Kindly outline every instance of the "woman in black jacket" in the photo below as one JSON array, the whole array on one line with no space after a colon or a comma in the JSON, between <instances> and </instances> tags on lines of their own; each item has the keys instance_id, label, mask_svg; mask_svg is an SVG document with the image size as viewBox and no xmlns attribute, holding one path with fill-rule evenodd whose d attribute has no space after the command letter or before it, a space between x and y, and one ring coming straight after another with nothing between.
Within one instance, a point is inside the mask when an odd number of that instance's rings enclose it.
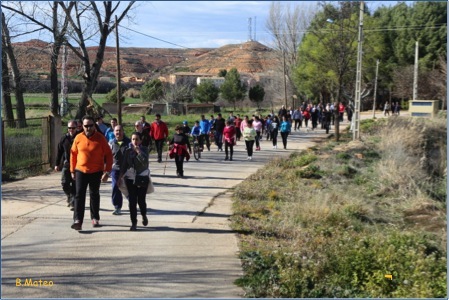
<instances>
[{"instance_id":1,"label":"woman in black jacket","mask_svg":"<svg viewBox=\"0 0 449 300\"><path fill-rule=\"evenodd\" d=\"M188 161L192 152L188 136L184 134L182 126L177 125L175 129L176 133L174 135L172 139L168 144L172 146L169 154L170 158L174 158L176 163L177 172L177 176L182 178L184 175L183 167L184 157ZM188 146L188 151L187 149Z\"/></svg>"},{"instance_id":2,"label":"woman in black jacket","mask_svg":"<svg viewBox=\"0 0 449 300\"><path fill-rule=\"evenodd\" d=\"M137 231L137 204L139 205L141 216L142 214L142 225L147 226L148 224L146 199L146 194L149 182L147 179L145 183L139 183L135 180L137 176L149 177L149 155L148 148L142 145L142 135L138 132L133 132L131 138L131 142L128 149L126 149L120 170L119 182L124 179L129 194L128 198L129 202L130 217L132 224L130 231Z\"/></svg>"}]
</instances>

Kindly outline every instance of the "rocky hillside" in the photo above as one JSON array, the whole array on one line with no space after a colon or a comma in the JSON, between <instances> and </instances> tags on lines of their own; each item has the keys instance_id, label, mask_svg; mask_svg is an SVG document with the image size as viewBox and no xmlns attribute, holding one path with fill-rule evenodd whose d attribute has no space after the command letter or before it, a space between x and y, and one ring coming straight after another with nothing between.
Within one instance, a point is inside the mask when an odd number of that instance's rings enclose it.
<instances>
[{"instance_id":1,"label":"rocky hillside","mask_svg":"<svg viewBox=\"0 0 449 300\"><path fill-rule=\"evenodd\" d=\"M149 48L120 48L120 58L121 72L122 76L133 76L147 78L157 75L163 75L178 71L186 71L217 74L220 69L228 69L235 67L242 73L262 73L274 68L273 50L257 42L247 42L242 44L228 45L214 49L209 48L193 49ZM48 75L50 68L50 44L39 40L32 40L27 42L15 43L16 50L19 67L26 76L33 77L40 75ZM116 71L116 51L114 47L107 47L101 76L115 77ZM75 78L80 75L82 68L81 62L70 49L67 67L69 76ZM88 48L92 61L94 58L96 47ZM60 61L62 57L61 52Z\"/></svg>"}]
</instances>

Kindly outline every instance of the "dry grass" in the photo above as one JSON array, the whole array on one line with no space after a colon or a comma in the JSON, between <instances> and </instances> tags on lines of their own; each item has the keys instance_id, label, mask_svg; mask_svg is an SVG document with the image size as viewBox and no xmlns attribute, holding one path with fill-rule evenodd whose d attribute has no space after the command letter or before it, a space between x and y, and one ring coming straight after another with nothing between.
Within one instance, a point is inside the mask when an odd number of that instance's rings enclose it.
<instances>
[{"instance_id":1,"label":"dry grass","mask_svg":"<svg viewBox=\"0 0 449 300\"><path fill-rule=\"evenodd\" d=\"M242 278L249 297L366 297L370 296L387 297L439 296L445 289L445 278L441 278L441 271L445 268L446 244L446 139L445 119L429 120L406 118L400 117L370 123L362 141L353 142L344 134L341 143L330 141L311 150L295 154L285 161L277 159L256 175L252 176L236 188L234 206L233 227L247 233L241 236L241 249L243 257L250 255L251 268L245 263L246 275ZM435 284L427 286L425 291L418 293L419 288L412 284L410 289L392 288L377 280L375 275L394 265L406 276L420 277L405 267L410 260L422 264L423 272L433 273ZM398 254L386 249L384 245L390 245ZM370 253L363 247L370 244ZM391 257L387 261L382 255ZM369 286L372 292L365 290Z\"/></svg>"}]
</instances>

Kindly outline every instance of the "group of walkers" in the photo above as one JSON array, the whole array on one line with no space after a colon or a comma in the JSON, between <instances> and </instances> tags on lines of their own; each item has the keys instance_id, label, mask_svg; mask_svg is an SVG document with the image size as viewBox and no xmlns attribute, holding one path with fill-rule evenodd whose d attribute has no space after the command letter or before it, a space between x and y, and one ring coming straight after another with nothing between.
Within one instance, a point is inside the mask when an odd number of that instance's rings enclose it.
<instances>
[{"instance_id":1,"label":"group of walkers","mask_svg":"<svg viewBox=\"0 0 449 300\"><path fill-rule=\"evenodd\" d=\"M67 198L67 205L74 211L72 229L81 230L83 225L87 187L89 186L90 206L90 215L93 227L100 227L100 195L99 190L101 181L106 182L111 176L112 186L112 203L114 207L113 215L120 215L123 202L122 191L126 196L129 202L131 224L130 231L137 231L137 205L139 206L143 225L147 227L148 223L146 204L146 196L150 186L149 156L150 146L154 140L159 162L162 163L162 152L164 143L168 136L168 129L158 113L154 122L148 124L143 116L135 124L135 129L130 138L126 137L122 125L118 124L115 118L111 119L111 127L107 127L103 122L102 116L97 117L96 122L92 116L84 116L81 122L70 120L68 124L67 132L61 139L58 145L58 152L55 165L55 171L62 171L61 183Z\"/></svg>"},{"instance_id":2,"label":"group of walkers","mask_svg":"<svg viewBox=\"0 0 449 300\"><path fill-rule=\"evenodd\" d=\"M261 151L261 142L265 136L267 141L271 141L273 149L277 149L278 132L280 132L283 148L287 150L287 140L292 128L293 119L295 123L294 130L299 130L308 112L313 116L314 107L289 111L283 106L277 115L272 113L264 117L257 115L240 117L240 115L234 116L232 112L226 120L220 113L216 118L212 115L207 120L204 114L190 129L187 120L176 126L172 139L168 140L169 133L166 123L162 121L160 115L156 113L154 122L147 123L144 115L134 123L134 132L126 138L123 126L113 117L110 122L110 127L104 124L102 115L96 118L85 116L82 121L70 120L67 125L67 132L61 139L58 145L58 152L55 165L55 171L62 171L61 182L63 190L67 198L67 204L73 212L73 223L71 227L76 230L82 230L87 189L89 185L90 207L90 215L93 227L100 227L100 197L99 190L101 181L106 182L111 176L112 188L112 204L114 208L113 215L121 215L124 195L128 198L132 231L137 230L137 205L139 206L143 225L148 225L145 199L150 187L149 154L152 149L156 150L158 163L162 163L162 153L165 142L169 147L169 156L176 162L176 176L184 178L184 161L188 161L192 152L191 140L198 140L201 151L206 147L210 152L212 139L219 152L225 152L225 161L234 161L234 146L243 138L248 160L252 160L254 151ZM137 182L143 177L149 178L143 182Z\"/></svg>"},{"instance_id":3,"label":"group of walkers","mask_svg":"<svg viewBox=\"0 0 449 300\"><path fill-rule=\"evenodd\" d=\"M383 108L384 116L390 116L390 110L393 117L394 115L399 116L400 114L401 107L399 103L400 102L393 102L390 106L390 104L387 100L384 105L384 110Z\"/></svg>"}]
</instances>

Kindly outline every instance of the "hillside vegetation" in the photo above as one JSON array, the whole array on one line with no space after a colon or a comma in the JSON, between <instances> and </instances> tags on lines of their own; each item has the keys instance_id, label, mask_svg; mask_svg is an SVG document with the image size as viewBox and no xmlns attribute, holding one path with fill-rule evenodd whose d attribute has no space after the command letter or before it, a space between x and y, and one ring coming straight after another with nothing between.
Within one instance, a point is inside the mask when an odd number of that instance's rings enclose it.
<instances>
[{"instance_id":1,"label":"hillside vegetation","mask_svg":"<svg viewBox=\"0 0 449 300\"><path fill-rule=\"evenodd\" d=\"M329 140L316 147L300 153L294 153L287 159L276 159L235 188L232 225L240 237L240 253L245 274L235 283L244 288L247 297L281 297L286 298L313 297L391 297L400 298L419 297L430 298L446 296L446 196L447 135L446 119L423 119L399 117L393 117L386 119L362 121L362 141L351 141L351 134L344 135L339 143ZM384 275L392 275L391 281Z\"/></svg>"}]
</instances>

